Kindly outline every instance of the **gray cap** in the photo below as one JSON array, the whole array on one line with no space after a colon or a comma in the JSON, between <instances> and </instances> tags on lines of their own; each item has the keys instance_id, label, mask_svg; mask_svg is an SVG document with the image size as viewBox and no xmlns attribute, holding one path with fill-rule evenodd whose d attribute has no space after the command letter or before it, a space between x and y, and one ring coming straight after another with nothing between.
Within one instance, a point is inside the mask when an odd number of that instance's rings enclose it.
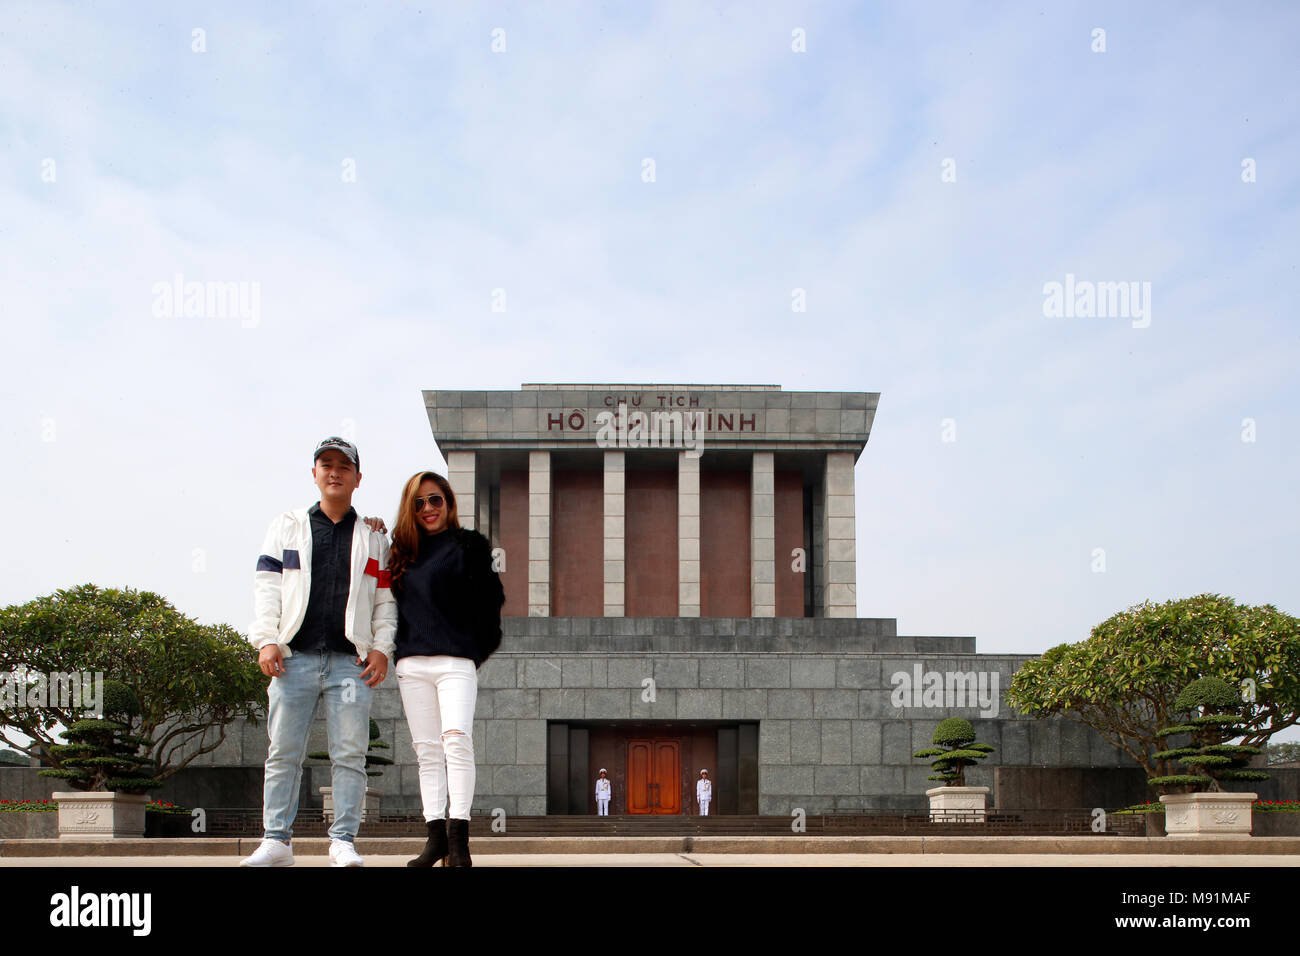
<instances>
[{"instance_id":1,"label":"gray cap","mask_svg":"<svg viewBox=\"0 0 1300 956\"><path fill-rule=\"evenodd\" d=\"M330 450L338 450L345 454L359 471L359 454L355 445L339 437L330 437L321 441L316 448L313 457L313 465L323 452Z\"/></svg>"}]
</instances>

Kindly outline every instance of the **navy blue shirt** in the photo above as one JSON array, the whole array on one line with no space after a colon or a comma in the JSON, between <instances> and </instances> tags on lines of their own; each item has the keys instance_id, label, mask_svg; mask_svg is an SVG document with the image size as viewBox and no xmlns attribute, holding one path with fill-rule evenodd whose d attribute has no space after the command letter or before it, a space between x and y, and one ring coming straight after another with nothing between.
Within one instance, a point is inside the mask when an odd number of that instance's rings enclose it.
<instances>
[{"instance_id":1,"label":"navy blue shirt","mask_svg":"<svg viewBox=\"0 0 1300 956\"><path fill-rule=\"evenodd\" d=\"M394 661L409 656L430 656L446 655L478 661L479 651L468 615L466 586L464 576L464 552L453 529L445 529L435 534L422 533L416 560L404 571L394 592L399 612Z\"/></svg>"},{"instance_id":2,"label":"navy blue shirt","mask_svg":"<svg viewBox=\"0 0 1300 956\"><path fill-rule=\"evenodd\" d=\"M309 509L312 532L311 579L307 606L303 623L289 643L291 650L297 652L324 648L332 651L356 656L356 647L347 639L345 631L345 616L350 585L352 538L357 515L352 507L337 524L323 512L318 502Z\"/></svg>"}]
</instances>

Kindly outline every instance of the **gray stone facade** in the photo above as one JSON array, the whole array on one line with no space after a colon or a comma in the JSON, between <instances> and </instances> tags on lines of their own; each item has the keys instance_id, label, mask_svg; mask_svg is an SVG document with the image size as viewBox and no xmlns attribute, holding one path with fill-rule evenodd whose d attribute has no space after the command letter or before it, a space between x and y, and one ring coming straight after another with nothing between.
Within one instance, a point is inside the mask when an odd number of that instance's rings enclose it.
<instances>
[{"instance_id":1,"label":"gray stone facade","mask_svg":"<svg viewBox=\"0 0 1300 956\"><path fill-rule=\"evenodd\" d=\"M898 637L893 619L681 618L533 618L505 619L502 649L480 669L474 736L477 771L475 813L546 814L547 721L756 721L759 732L759 812L769 816L857 809L924 808L930 765L911 754L928 745L936 724L947 716L966 716L975 726L980 739L996 749L984 765L967 772L970 785L991 786L993 766L1118 767L1132 763L1094 733L1070 721L1017 718L1002 698L1014 673L1027 657L976 654L972 637ZM389 680L375 694L372 712L396 762L375 783L386 809L419 808L418 768L394 680ZM997 715L982 717L978 706L895 706L895 673L914 675L917 664L925 672L997 675ZM225 746L195 762L197 766L260 765L266 756L266 727L242 726ZM316 720L309 750L326 749L324 722ZM642 701L643 680L655 680L655 701Z\"/></svg>"}]
</instances>

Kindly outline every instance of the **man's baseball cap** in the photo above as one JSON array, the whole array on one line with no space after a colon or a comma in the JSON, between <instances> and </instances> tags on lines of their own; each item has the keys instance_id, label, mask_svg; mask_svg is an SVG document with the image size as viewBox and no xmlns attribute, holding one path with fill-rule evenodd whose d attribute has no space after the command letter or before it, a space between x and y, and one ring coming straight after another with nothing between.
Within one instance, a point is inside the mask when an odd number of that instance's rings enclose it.
<instances>
[{"instance_id":1,"label":"man's baseball cap","mask_svg":"<svg viewBox=\"0 0 1300 956\"><path fill-rule=\"evenodd\" d=\"M330 450L339 450L348 457L359 472L359 454L355 445L339 437L330 437L321 441L316 448L313 457L313 465L323 452Z\"/></svg>"}]
</instances>

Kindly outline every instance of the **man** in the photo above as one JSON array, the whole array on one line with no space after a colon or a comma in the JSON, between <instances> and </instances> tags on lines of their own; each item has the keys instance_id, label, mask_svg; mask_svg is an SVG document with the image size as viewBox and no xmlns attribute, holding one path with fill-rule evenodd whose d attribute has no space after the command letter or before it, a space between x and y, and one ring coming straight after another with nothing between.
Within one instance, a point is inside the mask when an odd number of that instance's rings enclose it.
<instances>
[{"instance_id":1,"label":"man","mask_svg":"<svg viewBox=\"0 0 1300 956\"><path fill-rule=\"evenodd\" d=\"M265 766L263 843L241 866L288 866L294 863L291 842L308 736L319 701L324 703L335 810L329 853L332 866L364 866L353 846L364 802L372 689L385 679L394 648L398 612L389 588L386 539L360 522L350 502L361 478L357 448L342 438L323 439L314 452L312 475L321 497L313 507L284 513L271 522L257 566L254 589L255 618L248 639L259 651L259 667L272 680L268 689L269 750Z\"/></svg>"},{"instance_id":2,"label":"man","mask_svg":"<svg viewBox=\"0 0 1300 956\"><path fill-rule=\"evenodd\" d=\"M707 816L710 802L712 797L712 786L708 776L707 768L700 771L700 778L697 782L697 800L701 816Z\"/></svg>"},{"instance_id":3,"label":"man","mask_svg":"<svg viewBox=\"0 0 1300 956\"><path fill-rule=\"evenodd\" d=\"M601 768L596 782L595 795L598 811L598 815L608 815L608 809L611 796L611 784L605 768Z\"/></svg>"}]
</instances>

